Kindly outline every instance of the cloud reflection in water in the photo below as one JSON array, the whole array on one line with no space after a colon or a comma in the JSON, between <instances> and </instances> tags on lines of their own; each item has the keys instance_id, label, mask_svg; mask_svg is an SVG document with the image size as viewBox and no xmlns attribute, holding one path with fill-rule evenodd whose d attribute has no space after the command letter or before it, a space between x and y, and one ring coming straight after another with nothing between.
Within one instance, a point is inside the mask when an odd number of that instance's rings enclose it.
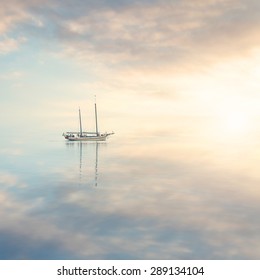
<instances>
[{"instance_id":1,"label":"cloud reflection in water","mask_svg":"<svg viewBox=\"0 0 260 280\"><path fill-rule=\"evenodd\" d=\"M41 165L30 165L30 172L24 173L19 172L19 158L11 170L2 171L0 196L1 204L0 218L2 222L0 226L1 254L1 259L178 259L256 259L260 257L259 234L260 224L258 220L260 209L259 205L260 195L258 188L259 177L239 172L248 165L224 166L230 162L223 160L223 165L218 164L222 154L218 158L213 158L211 149L186 148L185 144L177 141L173 144L156 143L159 139L151 139L149 143L136 142L124 144L115 143L103 144L65 144L52 142L36 154L29 155L36 160L41 156Z\"/></svg>"}]
</instances>

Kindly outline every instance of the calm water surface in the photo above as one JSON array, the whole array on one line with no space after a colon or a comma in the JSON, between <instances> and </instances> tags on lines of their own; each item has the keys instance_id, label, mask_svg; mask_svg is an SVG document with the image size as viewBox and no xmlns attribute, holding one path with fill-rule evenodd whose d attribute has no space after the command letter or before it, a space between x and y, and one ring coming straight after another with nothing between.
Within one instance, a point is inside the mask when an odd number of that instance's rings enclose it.
<instances>
[{"instance_id":1,"label":"calm water surface","mask_svg":"<svg viewBox=\"0 0 260 280\"><path fill-rule=\"evenodd\" d=\"M260 159L260 148L257 141L247 143L236 141L229 143L219 140L209 141L205 138L198 139L182 135L156 135L148 137L122 136L113 135L106 143L70 143L55 135L45 139L29 139L5 141L1 144L0 181L0 259L260 259L260 176L258 170Z\"/></svg>"}]
</instances>

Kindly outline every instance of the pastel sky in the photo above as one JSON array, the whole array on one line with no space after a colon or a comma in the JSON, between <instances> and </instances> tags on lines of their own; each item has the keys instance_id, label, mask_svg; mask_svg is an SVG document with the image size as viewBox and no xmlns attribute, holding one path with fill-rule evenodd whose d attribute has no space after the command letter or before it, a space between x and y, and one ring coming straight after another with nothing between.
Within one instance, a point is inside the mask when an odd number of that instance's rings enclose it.
<instances>
[{"instance_id":1,"label":"pastel sky","mask_svg":"<svg viewBox=\"0 0 260 280\"><path fill-rule=\"evenodd\" d=\"M58 258L62 257L115 258L209 258L260 258L259 226L260 98L260 0L23 0L0 0L0 129L1 133L0 192L0 228L4 249L0 253L0 258ZM84 130L94 130L94 106L95 95L98 106L100 131L115 131L109 144L101 144L98 156L96 146L67 143L62 136L63 131L78 130L78 107L81 106ZM92 188L88 182L78 187L78 180L83 182L90 175L98 176L98 188Z\"/></svg>"},{"instance_id":2,"label":"pastel sky","mask_svg":"<svg viewBox=\"0 0 260 280\"><path fill-rule=\"evenodd\" d=\"M82 108L85 126L93 128L92 120L94 96L97 96L101 126L105 130L114 130L118 132L136 132L153 130L158 132L171 129L171 124L176 122L176 118L191 119L188 123L196 127L196 118L212 118L216 129L223 123L231 122L231 128L245 126L256 122L259 113L260 44L259 27L260 21L259 10L260 2L256 0L139 0L104 1L56 0L0 0L1 7L0 12L0 84L1 128L27 129L31 132L38 128L46 131L52 130L58 133L77 128L77 115L78 105Z\"/></svg>"}]
</instances>

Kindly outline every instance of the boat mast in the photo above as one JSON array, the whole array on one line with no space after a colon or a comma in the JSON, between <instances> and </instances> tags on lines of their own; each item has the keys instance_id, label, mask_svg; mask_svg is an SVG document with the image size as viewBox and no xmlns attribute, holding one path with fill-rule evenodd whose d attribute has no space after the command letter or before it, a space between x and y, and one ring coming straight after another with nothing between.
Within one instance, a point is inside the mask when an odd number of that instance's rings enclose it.
<instances>
[{"instance_id":1,"label":"boat mast","mask_svg":"<svg viewBox=\"0 0 260 280\"><path fill-rule=\"evenodd\" d=\"M98 136L99 135L98 128L97 116L97 112L96 99L96 95L95 98L95 115L96 129L96 135Z\"/></svg>"},{"instance_id":2,"label":"boat mast","mask_svg":"<svg viewBox=\"0 0 260 280\"><path fill-rule=\"evenodd\" d=\"M80 129L80 136L82 136L82 127L81 116L81 112L79 107L79 115Z\"/></svg>"}]
</instances>

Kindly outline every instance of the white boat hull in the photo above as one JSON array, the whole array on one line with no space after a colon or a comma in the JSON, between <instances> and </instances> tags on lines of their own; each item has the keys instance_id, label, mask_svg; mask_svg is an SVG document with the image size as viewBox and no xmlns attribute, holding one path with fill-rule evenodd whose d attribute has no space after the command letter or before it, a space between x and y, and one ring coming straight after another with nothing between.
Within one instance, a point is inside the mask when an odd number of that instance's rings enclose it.
<instances>
[{"instance_id":1,"label":"white boat hull","mask_svg":"<svg viewBox=\"0 0 260 280\"><path fill-rule=\"evenodd\" d=\"M114 134L114 132L110 133L105 133L97 135L96 135L93 133L89 133L88 135L84 134L80 136L80 134L73 132L66 132L68 133L63 133L64 138L70 141L106 141L107 137L110 135Z\"/></svg>"},{"instance_id":2,"label":"white boat hull","mask_svg":"<svg viewBox=\"0 0 260 280\"><path fill-rule=\"evenodd\" d=\"M83 137L85 136L79 137L69 137L65 139L68 139L70 141L105 141L107 137L106 135L104 136L89 136Z\"/></svg>"}]
</instances>

